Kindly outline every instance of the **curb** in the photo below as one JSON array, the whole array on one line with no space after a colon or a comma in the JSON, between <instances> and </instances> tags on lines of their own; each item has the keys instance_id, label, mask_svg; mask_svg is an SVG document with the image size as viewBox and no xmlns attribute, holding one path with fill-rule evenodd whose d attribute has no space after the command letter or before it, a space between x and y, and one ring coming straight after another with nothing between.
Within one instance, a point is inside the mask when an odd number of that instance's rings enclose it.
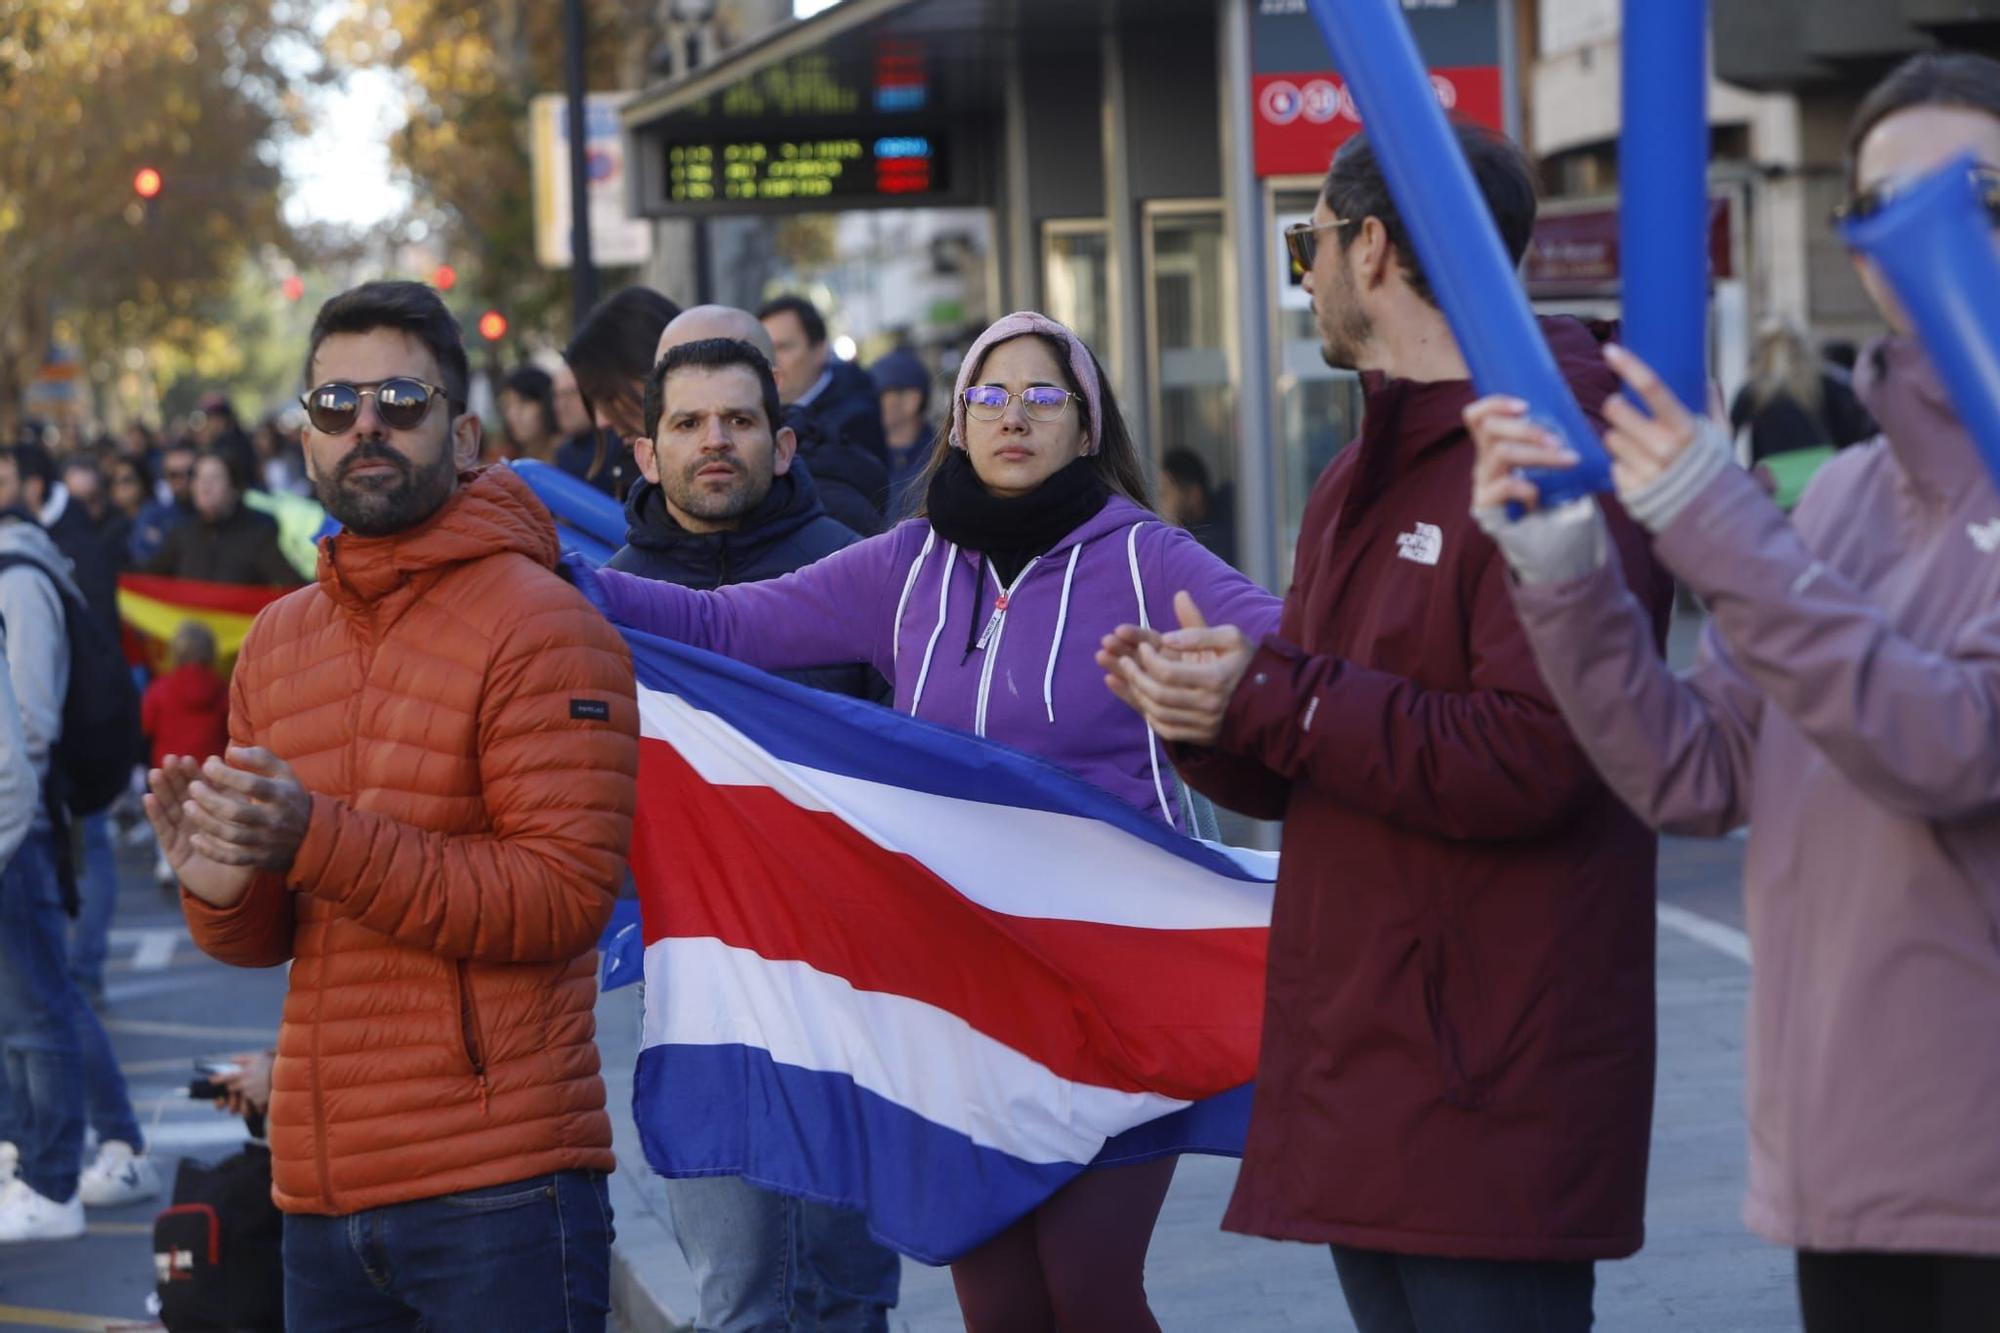
<instances>
[{"instance_id":1,"label":"curb","mask_svg":"<svg viewBox=\"0 0 2000 1333\"><path fill-rule=\"evenodd\" d=\"M679 1322L670 1310L649 1290L639 1274L637 1263L615 1243L610 1254L610 1291L611 1311L615 1326L624 1333L692 1333L693 1325Z\"/></svg>"}]
</instances>

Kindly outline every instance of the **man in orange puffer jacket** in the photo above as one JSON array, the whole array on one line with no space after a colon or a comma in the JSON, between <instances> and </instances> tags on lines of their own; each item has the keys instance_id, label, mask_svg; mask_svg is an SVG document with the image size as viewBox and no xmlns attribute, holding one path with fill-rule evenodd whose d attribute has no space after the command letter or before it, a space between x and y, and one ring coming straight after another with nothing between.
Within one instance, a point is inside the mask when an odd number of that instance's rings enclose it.
<instances>
[{"instance_id":1,"label":"man in orange puffer jacket","mask_svg":"<svg viewBox=\"0 0 2000 1333\"><path fill-rule=\"evenodd\" d=\"M471 471L482 444L479 418L466 413L468 366L457 326L434 291L413 282L373 282L334 298L318 312L307 361L305 460L321 501L345 530L321 542L317 582L265 608L248 634L231 685L230 750L203 763L175 756L151 773L147 811L179 879L192 936L209 955L243 967L294 962L273 1072L269 1117L275 1199L283 1210L287 1329L602 1329L608 1305L610 1131L594 1038L595 943L613 905L636 803L637 713L630 656L618 635L553 570L559 550L552 517L507 468Z\"/></svg>"}]
</instances>

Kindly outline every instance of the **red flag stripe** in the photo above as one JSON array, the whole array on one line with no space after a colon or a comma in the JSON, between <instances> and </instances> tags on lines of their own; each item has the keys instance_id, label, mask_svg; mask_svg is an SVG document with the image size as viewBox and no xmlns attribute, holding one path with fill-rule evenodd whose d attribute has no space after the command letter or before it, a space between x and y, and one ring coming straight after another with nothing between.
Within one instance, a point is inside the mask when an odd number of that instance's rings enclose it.
<instances>
[{"instance_id":1,"label":"red flag stripe","mask_svg":"<svg viewBox=\"0 0 2000 1333\"><path fill-rule=\"evenodd\" d=\"M834 814L802 809L767 787L710 785L664 741L642 741L641 804L631 857L649 942L665 937L712 937L772 959L797 960L868 990L904 995L954 1013L976 1029L1042 1063L1061 1077L1123 1091L1149 1091L1192 1100L1235 1087L1253 1077L1260 1022L1266 931L1259 929L1157 930L1004 915L973 903L919 861L873 843ZM800 882L800 865L817 867L811 882Z\"/></svg>"}]
</instances>

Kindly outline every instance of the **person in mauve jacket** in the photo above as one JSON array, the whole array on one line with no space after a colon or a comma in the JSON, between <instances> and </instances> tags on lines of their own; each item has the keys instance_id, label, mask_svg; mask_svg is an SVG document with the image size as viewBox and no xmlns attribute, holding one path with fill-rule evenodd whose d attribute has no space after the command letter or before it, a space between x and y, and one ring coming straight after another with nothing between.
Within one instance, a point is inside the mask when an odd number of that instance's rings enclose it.
<instances>
[{"instance_id":1,"label":"person in mauve jacket","mask_svg":"<svg viewBox=\"0 0 2000 1333\"><path fill-rule=\"evenodd\" d=\"M616 622L775 670L837 662L869 662L892 682L898 710L1009 744L1045 759L1176 828L1182 827L1171 769L1143 722L1107 693L1093 655L1100 638L1123 620L1170 617L1175 590L1187 589L1259 631L1275 623L1278 601L1151 512L1140 458L1094 355L1069 329L1039 314L1019 311L996 322L977 339L961 366L950 431L932 452L922 515L783 577L704 592L568 563L580 586ZM1144 1294L1144 1257L1175 1166L1167 1159L1087 1171L1022 1220L951 1265L961 1307L971 1328L1157 1329Z\"/></svg>"},{"instance_id":2,"label":"person in mauve jacket","mask_svg":"<svg viewBox=\"0 0 2000 1333\"><path fill-rule=\"evenodd\" d=\"M1648 402L1650 419L1621 401L1608 409L1617 487L1628 511L1655 534L1658 554L1712 612L1695 666L1677 678L1656 661L1590 503L1566 504L1509 525L1500 508L1511 500L1536 510L1537 491L1513 469L1568 464L1507 400L1484 399L1472 412L1482 438L1473 499L1517 572L1514 599L1552 692L1601 772L1648 823L1680 834L1717 835L1748 824L1744 903L1753 959L1746 1074L1750 1156L1745 1222L1764 1238L1794 1248L1806 1333L1964 1333L1995 1328L2000 1307L2000 843L2000 498L1932 363L1876 269L1864 262L1861 276L1894 332L1861 355L1855 386L1885 435L1839 454L1814 478L1789 521L1731 460L1726 428L1690 414L1640 361L1624 354L1613 362ZM1850 136L1850 183L1859 207L1964 152L2000 169L2000 62L1953 53L1912 58L1863 101Z\"/></svg>"},{"instance_id":3,"label":"person in mauve jacket","mask_svg":"<svg viewBox=\"0 0 2000 1333\"><path fill-rule=\"evenodd\" d=\"M1465 511L1471 444L1459 414L1474 397L1464 358L1422 272L1368 140L1353 139L1336 155L1311 221L1291 235L1330 363L1364 372L1364 433L1328 466L1308 501L1279 633L1264 638L1193 597L1171 639L1124 630L1103 656L1122 690L1171 741L1181 774L1218 803L1284 822L1261 1053L1248 1142L1226 1229L1331 1245L1344 1295L1362 1333L1569 1333L1592 1324L1595 1261L1631 1255L1641 1244L1654 1070L1655 840L1593 770L1545 688L1508 599L1505 564ZM1509 252L1519 260L1536 217L1531 169L1503 137L1462 125L1458 138ZM1672 593L1634 524L1614 514L1610 528L1654 651L1663 642ZM1588 408L1615 388L1592 329L1570 319L1542 323L1562 374Z\"/></svg>"}]
</instances>

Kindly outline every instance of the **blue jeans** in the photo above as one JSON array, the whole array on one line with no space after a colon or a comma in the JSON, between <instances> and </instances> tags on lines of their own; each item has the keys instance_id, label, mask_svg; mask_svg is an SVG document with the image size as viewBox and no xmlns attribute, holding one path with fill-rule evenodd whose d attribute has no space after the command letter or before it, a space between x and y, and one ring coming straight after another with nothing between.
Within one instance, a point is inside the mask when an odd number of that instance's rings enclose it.
<instances>
[{"instance_id":1,"label":"blue jeans","mask_svg":"<svg viewBox=\"0 0 2000 1333\"><path fill-rule=\"evenodd\" d=\"M1509 1261L1445 1258L1356 1249L1338 1245L1331 1247L1342 1290L1359 1333L1586 1333L1593 1325L1594 1267L1591 1262Z\"/></svg>"},{"instance_id":2,"label":"blue jeans","mask_svg":"<svg viewBox=\"0 0 2000 1333\"><path fill-rule=\"evenodd\" d=\"M111 817L106 811L79 819L82 839L82 863L78 877L80 911L70 931L70 972L87 997L102 993L104 986L104 969L108 948L108 935L117 900L117 866L111 838Z\"/></svg>"},{"instance_id":3,"label":"blue jeans","mask_svg":"<svg viewBox=\"0 0 2000 1333\"><path fill-rule=\"evenodd\" d=\"M696 1278L700 1306L695 1326L700 1333L882 1333L899 1294L900 1258L870 1237L861 1214L768 1191L736 1176L669 1179L665 1184L677 1241Z\"/></svg>"},{"instance_id":4,"label":"blue jeans","mask_svg":"<svg viewBox=\"0 0 2000 1333\"><path fill-rule=\"evenodd\" d=\"M605 1176L594 1172L569 1171L341 1216L286 1215L282 1230L287 1333L360 1333L365 1330L422 1330L426 1333L489 1333L517 1329L548 1333L602 1333L609 1311L609 1251L613 1233Z\"/></svg>"},{"instance_id":5,"label":"blue jeans","mask_svg":"<svg viewBox=\"0 0 2000 1333\"><path fill-rule=\"evenodd\" d=\"M0 1138L14 1141L20 1153L18 1174L34 1191L61 1203L76 1194L83 1139L85 1095L79 1019L88 1010L68 973L65 947L68 921L61 903L50 834L46 830L30 832L0 873Z\"/></svg>"}]
</instances>

